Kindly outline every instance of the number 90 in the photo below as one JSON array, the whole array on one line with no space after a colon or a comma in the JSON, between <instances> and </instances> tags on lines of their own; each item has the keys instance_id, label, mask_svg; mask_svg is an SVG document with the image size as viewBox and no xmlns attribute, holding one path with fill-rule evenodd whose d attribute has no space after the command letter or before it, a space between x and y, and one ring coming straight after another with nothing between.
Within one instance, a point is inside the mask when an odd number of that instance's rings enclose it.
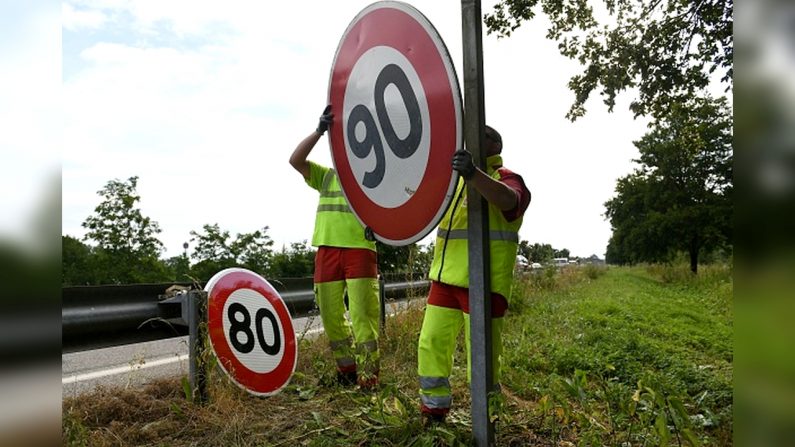
<instances>
[{"instance_id":1,"label":"number 90","mask_svg":"<svg viewBox=\"0 0 795 447\"><path fill-rule=\"evenodd\" d=\"M410 158L418 149L423 131L420 109L416 95L404 71L397 64L388 64L380 72L375 82L374 91L375 108L382 131L385 142L394 155L402 159ZM363 185L372 189L378 187L382 182L386 171L384 147L374 119L368 108L362 104L357 104L350 112L347 122L347 134L348 144L355 156L361 159L368 157L371 152L375 153L376 164L372 171L366 172L363 179ZM385 100L385 90L390 85L394 85L399 92L407 111L409 120L409 133L404 139L398 137L388 115ZM360 122L364 125L365 133L361 141L356 138L355 129Z\"/></svg>"}]
</instances>

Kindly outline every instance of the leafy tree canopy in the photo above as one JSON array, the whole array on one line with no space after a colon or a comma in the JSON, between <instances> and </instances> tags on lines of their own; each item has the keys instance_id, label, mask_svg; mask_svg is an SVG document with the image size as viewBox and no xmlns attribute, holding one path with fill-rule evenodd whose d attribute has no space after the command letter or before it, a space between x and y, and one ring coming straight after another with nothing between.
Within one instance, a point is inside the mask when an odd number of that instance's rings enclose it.
<instances>
[{"instance_id":1,"label":"leafy tree canopy","mask_svg":"<svg viewBox=\"0 0 795 447\"><path fill-rule=\"evenodd\" d=\"M275 252L272 257L271 266L271 276L281 278L288 278L312 276L314 271L314 261L316 252L312 247L307 245L307 241L306 240L296 243L291 243L289 251L285 246L280 252Z\"/></svg>"},{"instance_id":2,"label":"leafy tree canopy","mask_svg":"<svg viewBox=\"0 0 795 447\"><path fill-rule=\"evenodd\" d=\"M421 273L426 274L430 269L434 248L433 244L424 247L416 243L403 246L393 246L379 242L377 242L379 272L383 274L398 273Z\"/></svg>"},{"instance_id":3,"label":"leafy tree canopy","mask_svg":"<svg viewBox=\"0 0 795 447\"><path fill-rule=\"evenodd\" d=\"M192 267L192 271L200 281L206 281L217 272L230 267L242 267L264 275L269 274L273 242L267 234L269 227L264 227L251 233L238 233L233 240L229 232L224 230L217 224L204 224L202 232L190 231L191 241L196 243L191 258L198 262Z\"/></svg>"},{"instance_id":4,"label":"leafy tree canopy","mask_svg":"<svg viewBox=\"0 0 795 447\"><path fill-rule=\"evenodd\" d=\"M94 284L122 284L158 281L167 275L165 266L158 258L163 249L163 244L156 236L161 230L158 223L143 215L136 204L141 200L136 190L138 177L134 176L125 181L115 179L108 182L98 193L103 199L93 212L81 225L88 230L83 240L96 242L88 276L83 278ZM80 247L67 241L75 250L74 254L79 255Z\"/></svg>"},{"instance_id":5,"label":"leafy tree canopy","mask_svg":"<svg viewBox=\"0 0 795 447\"><path fill-rule=\"evenodd\" d=\"M125 182L116 179L108 182L98 193L104 200L94 209L94 214L88 217L81 225L88 230L84 240L94 240L98 247L109 252L134 254L141 257L157 257L164 247L156 236L161 230L158 223L143 215L136 205L140 198L136 191L138 176L131 177Z\"/></svg>"},{"instance_id":6,"label":"leafy tree canopy","mask_svg":"<svg viewBox=\"0 0 795 447\"><path fill-rule=\"evenodd\" d=\"M568 258L570 256L570 252L567 248L561 249L555 249L549 244L544 244L538 243L530 244L524 240L520 242L519 253L526 257L530 262L545 263L550 263L555 258L564 257Z\"/></svg>"},{"instance_id":7,"label":"leafy tree canopy","mask_svg":"<svg viewBox=\"0 0 795 447\"><path fill-rule=\"evenodd\" d=\"M608 262L625 263L642 261L655 262L668 261L678 251L689 253L691 270L696 273L699 255L705 251L728 246L731 240L732 200L733 184L732 115L725 99L695 98L687 103L673 106L667 117L655 120L650 125L651 131L635 143L641 155L636 162L641 165L635 172L618 180L616 188L616 196L605 203L607 217L614 231L607 249Z\"/></svg>"},{"instance_id":8,"label":"leafy tree canopy","mask_svg":"<svg viewBox=\"0 0 795 447\"><path fill-rule=\"evenodd\" d=\"M573 120L586 114L584 106L593 91L598 90L609 110L613 110L617 94L629 88L638 88L639 95L629 107L637 115L659 115L667 112L672 104L681 103L706 87L715 70L722 74L722 82L731 85L733 73L733 0L604 0L604 9L596 12L588 0L501 0L485 18L487 30L506 38L524 22L533 19L539 11L547 15L551 23L546 38L556 41L561 54L584 65L583 71L571 78L568 85L576 97L566 117Z\"/></svg>"}]
</instances>

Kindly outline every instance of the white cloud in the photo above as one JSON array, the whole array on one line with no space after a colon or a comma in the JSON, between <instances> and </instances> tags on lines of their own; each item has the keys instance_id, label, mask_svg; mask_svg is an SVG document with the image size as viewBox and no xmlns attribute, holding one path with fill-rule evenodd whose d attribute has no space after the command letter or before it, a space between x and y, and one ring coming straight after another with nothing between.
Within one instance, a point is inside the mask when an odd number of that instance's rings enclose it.
<instances>
[{"instance_id":1,"label":"white cloud","mask_svg":"<svg viewBox=\"0 0 795 447\"><path fill-rule=\"evenodd\" d=\"M76 31L80 29L97 29L101 27L107 22L108 18L103 12L95 10L87 11L76 10L70 3L64 2L62 5L61 15L62 19L62 27L70 31Z\"/></svg>"},{"instance_id":2,"label":"white cloud","mask_svg":"<svg viewBox=\"0 0 795 447\"><path fill-rule=\"evenodd\" d=\"M74 29L88 44L80 52L63 87L64 109L63 234L83 235L80 225L100 200L96 193L108 180L138 175L143 212L160 223L169 256L180 253L190 231L215 221L232 232L249 232L268 224L278 245L311 238L317 196L286 163L297 143L313 130L326 99L328 78L337 43L352 17L371 1L343 2L219 2L82 0L68 3L73 10L107 17L102 26L130 30L123 40L110 40L82 26ZM555 44L543 38L544 31L538 23L520 28L509 40L484 36L487 121L500 130L506 142L505 165L524 176L534 195L521 238L568 248L576 255L604 254L610 227L602 218L602 203L611 196L616 178L627 173L635 153L631 141L641 136L644 123L633 121L622 102L612 116L605 113L603 104L591 102L589 114L573 125L563 118L573 98L565 84L578 67L559 56ZM444 2L420 1L414 4L429 18L445 40L457 70L462 73L460 8ZM309 159L331 165L327 143L322 139Z\"/></svg>"}]
</instances>

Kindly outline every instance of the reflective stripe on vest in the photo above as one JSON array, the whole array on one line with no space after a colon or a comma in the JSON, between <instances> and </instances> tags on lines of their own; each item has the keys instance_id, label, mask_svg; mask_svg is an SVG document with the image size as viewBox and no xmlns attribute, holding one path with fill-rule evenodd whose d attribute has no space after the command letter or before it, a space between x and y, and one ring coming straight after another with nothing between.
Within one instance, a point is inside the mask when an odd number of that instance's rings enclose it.
<instances>
[{"instance_id":1,"label":"reflective stripe on vest","mask_svg":"<svg viewBox=\"0 0 795 447\"><path fill-rule=\"evenodd\" d=\"M490 240L497 240L519 243L519 236L517 232L490 230L489 235ZM449 234L447 229L437 229L437 237L442 238L446 238L451 240L456 239L468 239L468 230L461 229L455 230L449 230Z\"/></svg>"},{"instance_id":2,"label":"reflective stripe on vest","mask_svg":"<svg viewBox=\"0 0 795 447\"><path fill-rule=\"evenodd\" d=\"M320 194L321 199L322 198L327 198L344 197L342 191L334 191L322 190Z\"/></svg>"},{"instance_id":3,"label":"reflective stripe on vest","mask_svg":"<svg viewBox=\"0 0 795 447\"><path fill-rule=\"evenodd\" d=\"M317 212L340 212L351 213L350 207L347 205L324 205L320 204L322 205L318 205Z\"/></svg>"},{"instance_id":4,"label":"reflective stripe on vest","mask_svg":"<svg viewBox=\"0 0 795 447\"><path fill-rule=\"evenodd\" d=\"M325 174L321 182L319 202L316 211L315 227L312 239L312 246L326 246L346 248L361 248L375 251L375 242L366 240L364 233L364 229L346 200L342 191L337 174L333 169L329 169Z\"/></svg>"}]
</instances>

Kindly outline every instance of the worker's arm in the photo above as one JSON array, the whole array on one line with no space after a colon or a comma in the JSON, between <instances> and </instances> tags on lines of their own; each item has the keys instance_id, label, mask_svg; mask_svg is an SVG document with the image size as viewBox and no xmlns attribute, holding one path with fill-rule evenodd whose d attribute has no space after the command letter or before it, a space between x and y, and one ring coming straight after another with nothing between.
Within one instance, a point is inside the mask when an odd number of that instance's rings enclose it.
<instances>
[{"instance_id":1,"label":"worker's arm","mask_svg":"<svg viewBox=\"0 0 795 447\"><path fill-rule=\"evenodd\" d=\"M292 167L298 171L307 180L310 174L310 166L307 159L310 153L320 138L325 132L333 121L333 115L331 112L331 105L328 105L324 110L320 118L317 129L300 142L290 157L289 161Z\"/></svg>"},{"instance_id":2,"label":"worker's arm","mask_svg":"<svg viewBox=\"0 0 795 447\"><path fill-rule=\"evenodd\" d=\"M472 177L468 180L469 184L473 186L488 202L494 205L502 211L508 211L516 208L518 201L517 193L507 185L489 176L477 167Z\"/></svg>"},{"instance_id":3,"label":"worker's arm","mask_svg":"<svg viewBox=\"0 0 795 447\"><path fill-rule=\"evenodd\" d=\"M299 143L290 157L289 161L292 167L300 173L306 179L308 179L310 174L310 166L307 160L309 154L322 135L316 131L314 131Z\"/></svg>"},{"instance_id":4,"label":"worker's arm","mask_svg":"<svg viewBox=\"0 0 795 447\"><path fill-rule=\"evenodd\" d=\"M453 168L461 174L487 201L503 211L507 211L515 209L518 204L518 197L516 192L507 185L489 176L474 165L471 154L467 151L463 150L458 150L453 157Z\"/></svg>"}]
</instances>

